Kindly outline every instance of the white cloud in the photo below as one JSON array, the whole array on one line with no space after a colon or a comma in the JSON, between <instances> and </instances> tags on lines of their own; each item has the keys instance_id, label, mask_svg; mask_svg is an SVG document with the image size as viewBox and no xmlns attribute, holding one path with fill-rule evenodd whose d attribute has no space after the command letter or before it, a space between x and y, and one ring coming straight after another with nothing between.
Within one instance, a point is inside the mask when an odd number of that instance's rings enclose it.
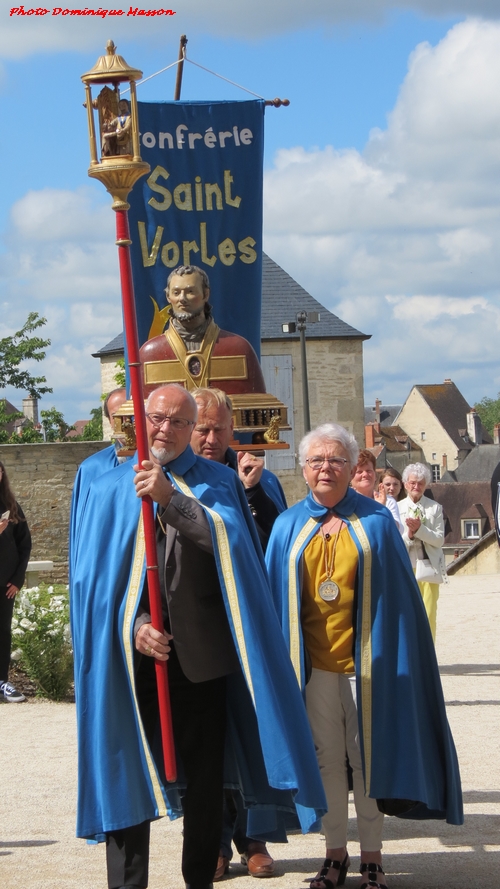
<instances>
[{"instance_id":1,"label":"white cloud","mask_svg":"<svg viewBox=\"0 0 500 889\"><path fill-rule=\"evenodd\" d=\"M12 207L11 217L18 234L31 241L56 241L61 242L74 240L87 225L91 217L96 241L108 236L112 230L112 216L109 212L109 207L97 205L90 188L82 188L75 192L46 188L36 191L30 191Z\"/></svg>"},{"instance_id":2,"label":"white cloud","mask_svg":"<svg viewBox=\"0 0 500 889\"><path fill-rule=\"evenodd\" d=\"M394 319L415 324L420 324L423 318L426 325L444 317L445 322L473 314L479 309L489 309L489 303L485 297L479 297L467 299L459 299L450 297L434 296L416 296L410 297L387 297L387 303L394 305L393 314ZM499 313L495 306L495 314Z\"/></svg>"},{"instance_id":3,"label":"white cloud","mask_svg":"<svg viewBox=\"0 0 500 889\"><path fill-rule=\"evenodd\" d=\"M421 43L410 57L408 72L385 131L373 131L364 151L308 150L300 147L278 153L274 169L267 173L265 191L265 249L322 303L362 331L374 335L365 348L365 386L370 399L379 396L393 402L404 398L413 382L438 382L446 377L466 380L464 394L472 400L496 392L491 369L496 371L500 325L500 137L500 24L470 19L455 26L435 48Z\"/></svg>"},{"instance_id":4,"label":"white cloud","mask_svg":"<svg viewBox=\"0 0 500 889\"><path fill-rule=\"evenodd\" d=\"M122 329L119 279L114 230L114 218L107 196L99 196L88 186L75 191L44 189L27 193L12 207L8 229L4 237L5 251L0 257L0 282L9 299L1 308L0 336L10 335L21 327L30 311L35 311L48 320L39 335L52 341L43 364L30 363L31 373L45 375L54 393L43 398L42 407L56 405L70 421L87 416L91 407L99 405L100 385L99 362L90 356ZM11 393L7 396L17 403L20 393Z\"/></svg>"},{"instance_id":5,"label":"white cloud","mask_svg":"<svg viewBox=\"0 0 500 889\"><path fill-rule=\"evenodd\" d=\"M434 382L451 376L471 401L496 392L500 381L497 358L500 329L500 113L500 24L471 20L454 27L435 49L424 43L415 50L386 130L373 132L364 151L327 149L309 151L301 147L279 152L265 182L265 249L321 302L362 331L374 335L365 347L365 381L369 399L379 396L393 402L404 398L414 382ZM42 369L55 391L45 402L59 406L71 421L95 403L99 388L99 361L88 357L121 329L118 269L109 197L88 186L75 192L51 189L29 192L13 206L0 260L0 280L10 300L0 307L0 337L12 332L23 324L29 310L37 310L49 320L42 333L53 340Z\"/></svg>"},{"instance_id":6,"label":"white cloud","mask_svg":"<svg viewBox=\"0 0 500 889\"><path fill-rule=\"evenodd\" d=\"M11 0L0 0L0 58L22 58L37 52L66 52L74 46L83 51L105 43L111 32L115 41L126 39L142 40L159 45L185 31L221 37L260 38L310 27L335 25L363 21L381 23L388 12L394 9L409 9L433 16L462 14L497 18L500 14L497 0L333 0L272 0L253 0L252 4L238 3L233 0L175 0L160 5L156 2L97 4L46 5L49 14L42 16L9 15L14 7ZM123 9L124 16L77 16L53 14L53 9ZM156 17L127 16L129 9L172 9L176 15ZM36 5L24 4L24 10L37 9Z\"/></svg>"}]
</instances>

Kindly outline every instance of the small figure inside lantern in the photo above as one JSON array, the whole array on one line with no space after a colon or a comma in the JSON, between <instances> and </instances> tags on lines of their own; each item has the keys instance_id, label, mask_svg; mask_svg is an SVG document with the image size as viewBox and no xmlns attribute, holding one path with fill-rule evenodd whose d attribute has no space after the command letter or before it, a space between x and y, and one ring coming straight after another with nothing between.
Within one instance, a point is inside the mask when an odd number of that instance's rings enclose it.
<instances>
[{"instance_id":1,"label":"small figure inside lantern","mask_svg":"<svg viewBox=\"0 0 500 889\"><path fill-rule=\"evenodd\" d=\"M102 158L133 154L132 144L131 121L132 121L129 100L121 99L116 107L116 93L104 87L98 100L100 115L101 141Z\"/></svg>"}]
</instances>

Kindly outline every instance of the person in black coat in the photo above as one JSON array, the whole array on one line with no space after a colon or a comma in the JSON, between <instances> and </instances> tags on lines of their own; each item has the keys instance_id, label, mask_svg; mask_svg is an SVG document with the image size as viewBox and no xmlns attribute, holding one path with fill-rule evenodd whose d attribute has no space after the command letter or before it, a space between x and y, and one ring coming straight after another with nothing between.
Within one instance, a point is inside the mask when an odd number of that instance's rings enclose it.
<instances>
[{"instance_id":1,"label":"person in black coat","mask_svg":"<svg viewBox=\"0 0 500 889\"><path fill-rule=\"evenodd\" d=\"M8 680L11 650L11 628L15 596L23 584L31 550L31 537L27 522L20 506L16 501L10 487L4 464L0 460L0 699L9 702L20 702L26 699Z\"/></svg>"}]
</instances>

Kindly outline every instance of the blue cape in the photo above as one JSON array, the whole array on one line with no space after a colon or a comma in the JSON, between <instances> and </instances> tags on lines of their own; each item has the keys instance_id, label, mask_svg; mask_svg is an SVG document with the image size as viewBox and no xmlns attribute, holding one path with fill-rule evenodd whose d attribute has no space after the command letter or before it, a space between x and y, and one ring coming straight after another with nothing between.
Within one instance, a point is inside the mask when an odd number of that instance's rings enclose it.
<instances>
[{"instance_id":1,"label":"blue cape","mask_svg":"<svg viewBox=\"0 0 500 889\"><path fill-rule=\"evenodd\" d=\"M90 486L94 479L114 468L119 464L115 445L113 444L108 447L93 454L84 460L77 471L72 493L70 520L69 553L69 572L71 577L73 568L72 557L75 548L81 517L84 511Z\"/></svg>"},{"instance_id":2,"label":"blue cape","mask_svg":"<svg viewBox=\"0 0 500 889\"><path fill-rule=\"evenodd\" d=\"M278 479L271 471L264 468L261 479L261 484L268 496L272 499L280 513L287 509L287 503L283 489Z\"/></svg>"},{"instance_id":3,"label":"blue cape","mask_svg":"<svg viewBox=\"0 0 500 889\"><path fill-rule=\"evenodd\" d=\"M285 494L278 478L270 471L264 468L261 477L260 483L265 492L275 505L279 513L287 509L287 504ZM225 455L225 464L231 467L237 474L238 468L237 452L231 448L228 448Z\"/></svg>"},{"instance_id":4,"label":"blue cape","mask_svg":"<svg viewBox=\"0 0 500 889\"><path fill-rule=\"evenodd\" d=\"M378 799L405 799L421 802L419 806L403 817L415 818L444 818L452 824L463 824L462 798L457 756L447 719L435 651L425 610L401 536L389 511L378 503L350 489L334 510L346 523L359 555L354 618L355 638L355 663L360 739L367 796ZM302 553L327 511L309 494L307 498L280 515L274 525L266 555L271 584L284 635L300 687L305 685L304 650L300 624L300 566Z\"/></svg>"},{"instance_id":5,"label":"blue cape","mask_svg":"<svg viewBox=\"0 0 500 889\"><path fill-rule=\"evenodd\" d=\"M133 669L133 625L144 582L144 541L139 500L135 493L133 463L125 463L95 480L90 487L75 546L71 593L71 611L75 658L75 681L79 752L78 835L101 840L104 833L168 814L173 818L182 813L177 787L163 784L162 773L146 741L138 710ZM302 697L296 681L271 597L261 549L241 483L232 469L195 456L190 447L166 467L170 479L181 492L197 498L205 509L211 527L222 592L242 671L228 678L229 731L227 761L227 784L240 787L249 808L248 835L272 835L284 841L285 815L297 812L303 831L312 829L327 808Z\"/></svg>"}]
</instances>

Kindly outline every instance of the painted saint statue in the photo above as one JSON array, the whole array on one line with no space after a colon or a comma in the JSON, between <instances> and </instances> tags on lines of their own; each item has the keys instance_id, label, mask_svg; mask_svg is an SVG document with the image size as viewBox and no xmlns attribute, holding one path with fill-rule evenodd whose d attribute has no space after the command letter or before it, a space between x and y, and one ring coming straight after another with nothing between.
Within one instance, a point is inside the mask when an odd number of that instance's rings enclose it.
<instances>
[{"instance_id":1,"label":"painted saint statue","mask_svg":"<svg viewBox=\"0 0 500 889\"><path fill-rule=\"evenodd\" d=\"M149 340L141 347L140 356L144 371L144 387L147 395L159 385L176 382L181 384L189 390L208 387L220 388L230 395L249 393L262 393L266 391L262 371L255 351L246 339L236 334L220 329L213 318L209 301L210 289L208 275L201 269L192 265L175 268L168 278L166 292L170 322L165 332Z\"/></svg>"}]
</instances>

